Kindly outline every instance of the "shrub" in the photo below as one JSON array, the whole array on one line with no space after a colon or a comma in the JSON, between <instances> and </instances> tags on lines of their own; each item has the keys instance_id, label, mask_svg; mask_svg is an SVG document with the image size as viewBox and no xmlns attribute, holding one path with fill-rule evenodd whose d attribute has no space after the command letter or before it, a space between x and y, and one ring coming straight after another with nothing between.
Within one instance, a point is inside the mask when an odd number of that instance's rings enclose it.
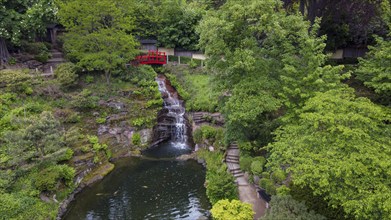
<instances>
[{"instance_id":1,"label":"shrub","mask_svg":"<svg viewBox=\"0 0 391 220\"><path fill-rule=\"evenodd\" d=\"M44 52L48 53L49 51L45 44L41 42L34 42L32 43L24 41L24 42L21 43L22 47L21 48L25 51L32 54L37 55L43 52Z\"/></svg>"},{"instance_id":2,"label":"shrub","mask_svg":"<svg viewBox=\"0 0 391 220\"><path fill-rule=\"evenodd\" d=\"M78 77L78 76L76 73L77 70L76 65L75 65L71 63L62 63L64 64L60 64L55 70L54 73L58 81L62 87L68 87L74 85Z\"/></svg>"},{"instance_id":3,"label":"shrub","mask_svg":"<svg viewBox=\"0 0 391 220\"><path fill-rule=\"evenodd\" d=\"M280 169L277 169L279 170L275 170L272 174L271 177L274 182L276 183L280 183L286 179L286 175L284 171Z\"/></svg>"},{"instance_id":4,"label":"shrub","mask_svg":"<svg viewBox=\"0 0 391 220\"><path fill-rule=\"evenodd\" d=\"M203 140L202 134L202 130L200 128L196 129L193 133L193 139L196 144L201 144Z\"/></svg>"},{"instance_id":5,"label":"shrub","mask_svg":"<svg viewBox=\"0 0 391 220\"><path fill-rule=\"evenodd\" d=\"M261 175L263 171L263 163L261 161L255 160L251 163L251 172L255 175Z\"/></svg>"},{"instance_id":6,"label":"shrub","mask_svg":"<svg viewBox=\"0 0 391 220\"><path fill-rule=\"evenodd\" d=\"M34 184L37 189L41 191L56 191L58 186L57 183L61 180L65 185L69 186L72 184L75 173L75 170L67 165L56 165L50 167L43 170L38 173L35 179Z\"/></svg>"},{"instance_id":7,"label":"shrub","mask_svg":"<svg viewBox=\"0 0 391 220\"><path fill-rule=\"evenodd\" d=\"M266 192L272 195L275 195L276 193L276 187L274 185L273 181L267 178L262 178L261 180L260 178L259 185L260 187L266 190Z\"/></svg>"},{"instance_id":8,"label":"shrub","mask_svg":"<svg viewBox=\"0 0 391 220\"><path fill-rule=\"evenodd\" d=\"M107 147L109 147L105 144L100 144L99 142L99 138L97 136L93 135L88 135L87 137L89 141L92 145L93 150L96 152L98 152L102 150L107 150Z\"/></svg>"},{"instance_id":9,"label":"shrub","mask_svg":"<svg viewBox=\"0 0 391 220\"><path fill-rule=\"evenodd\" d=\"M241 156L240 159L240 167L243 171L250 172L251 170L251 165L253 161L253 158L249 156Z\"/></svg>"},{"instance_id":10,"label":"shrub","mask_svg":"<svg viewBox=\"0 0 391 220\"><path fill-rule=\"evenodd\" d=\"M233 200L229 201L228 199L218 201L216 204L214 204L211 210L211 213L213 217L213 219L218 220L249 220L253 219L254 212L253 211L251 204L241 202L240 200Z\"/></svg>"},{"instance_id":11,"label":"shrub","mask_svg":"<svg viewBox=\"0 0 391 220\"><path fill-rule=\"evenodd\" d=\"M276 189L277 195L289 195L290 191L291 191L290 188L286 187L288 186L283 185L281 186Z\"/></svg>"},{"instance_id":12,"label":"shrub","mask_svg":"<svg viewBox=\"0 0 391 220\"><path fill-rule=\"evenodd\" d=\"M49 60L50 56L50 53L46 52L42 52L34 56L34 59L40 62L45 63Z\"/></svg>"},{"instance_id":13,"label":"shrub","mask_svg":"<svg viewBox=\"0 0 391 220\"><path fill-rule=\"evenodd\" d=\"M140 133L134 133L132 136L132 140L131 140L133 145L138 146L142 145L141 144L141 137Z\"/></svg>"},{"instance_id":14,"label":"shrub","mask_svg":"<svg viewBox=\"0 0 391 220\"><path fill-rule=\"evenodd\" d=\"M95 82L94 81L94 77L89 75L87 77L86 75L85 82L88 84Z\"/></svg>"},{"instance_id":15,"label":"shrub","mask_svg":"<svg viewBox=\"0 0 391 220\"><path fill-rule=\"evenodd\" d=\"M83 109L92 109L96 107L99 99L97 96L92 95L92 92L90 91L91 90L85 89L84 90L75 96L74 95L72 102L71 100L71 105L76 108Z\"/></svg>"}]
</instances>

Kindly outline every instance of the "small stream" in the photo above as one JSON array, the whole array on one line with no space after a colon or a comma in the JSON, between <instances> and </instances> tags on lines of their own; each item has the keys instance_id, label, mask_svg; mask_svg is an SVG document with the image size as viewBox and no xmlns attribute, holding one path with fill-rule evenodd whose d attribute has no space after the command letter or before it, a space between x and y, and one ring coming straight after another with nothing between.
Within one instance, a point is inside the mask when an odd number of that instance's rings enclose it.
<instances>
[{"instance_id":1,"label":"small stream","mask_svg":"<svg viewBox=\"0 0 391 220\"><path fill-rule=\"evenodd\" d=\"M211 208L204 185L205 177L205 170L203 166L194 161L176 161L174 157L191 152L188 141L188 137L186 128L185 109L182 102L165 77L160 75L156 79L164 101L163 110L166 110L169 120L163 123L169 123L170 133L170 139L149 150L143 152L143 158L125 158L117 161L115 170L101 181L82 191L70 205L68 211L63 219L69 220L90 219L177 219L187 219L191 220L204 219L209 219L209 209Z\"/></svg>"}]
</instances>

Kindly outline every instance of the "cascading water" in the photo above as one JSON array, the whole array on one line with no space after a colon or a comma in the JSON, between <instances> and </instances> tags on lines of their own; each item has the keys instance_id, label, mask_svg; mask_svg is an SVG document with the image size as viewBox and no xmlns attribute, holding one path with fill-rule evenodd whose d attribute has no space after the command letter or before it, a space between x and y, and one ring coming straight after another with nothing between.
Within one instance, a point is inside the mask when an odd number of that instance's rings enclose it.
<instances>
[{"instance_id":1,"label":"cascading water","mask_svg":"<svg viewBox=\"0 0 391 220\"><path fill-rule=\"evenodd\" d=\"M167 89L167 83L166 78L162 75L160 75L155 79L158 84L158 88L162 95L164 100L164 104L163 109L167 110L166 117L174 120L167 123L171 130L171 140L173 143L174 147L183 149L188 148L188 141L186 125L185 113L185 109L182 102L179 99L177 92L173 89Z\"/></svg>"}]
</instances>

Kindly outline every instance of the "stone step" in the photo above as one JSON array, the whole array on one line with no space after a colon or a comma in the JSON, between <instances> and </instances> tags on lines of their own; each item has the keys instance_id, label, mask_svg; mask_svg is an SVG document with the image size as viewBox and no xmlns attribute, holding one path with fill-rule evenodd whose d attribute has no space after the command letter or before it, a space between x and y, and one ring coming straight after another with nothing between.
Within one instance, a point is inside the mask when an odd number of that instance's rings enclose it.
<instances>
[{"instance_id":1,"label":"stone step","mask_svg":"<svg viewBox=\"0 0 391 220\"><path fill-rule=\"evenodd\" d=\"M48 60L47 63L61 63L67 61L63 58L52 58Z\"/></svg>"},{"instance_id":2,"label":"stone step","mask_svg":"<svg viewBox=\"0 0 391 220\"><path fill-rule=\"evenodd\" d=\"M240 160L240 159L236 157L227 157L224 159L237 162L241 161Z\"/></svg>"},{"instance_id":3,"label":"stone step","mask_svg":"<svg viewBox=\"0 0 391 220\"><path fill-rule=\"evenodd\" d=\"M60 52L52 52L52 59L55 58L63 58L63 54Z\"/></svg>"},{"instance_id":4,"label":"stone step","mask_svg":"<svg viewBox=\"0 0 391 220\"><path fill-rule=\"evenodd\" d=\"M240 156L236 154L228 154L227 153L226 158L230 157L231 158L238 159Z\"/></svg>"},{"instance_id":5,"label":"stone step","mask_svg":"<svg viewBox=\"0 0 391 220\"><path fill-rule=\"evenodd\" d=\"M235 178L241 177L244 176L244 173L237 173L233 175Z\"/></svg>"},{"instance_id":6,"label":"stone step","mask_svg":"<svg viewBox=\"0 0 391 220\"><path fill-rule=\"evenodd\" d=\"M241 171L243 170L235 170L230 172L233 174L244 173Z\"/></svg>"},{"instance_id":7,"label":"stone step","mask_svg":"<svg viewBox=\"0 0 391 220\"><path fill-rule=\"evenodd\" d=\"M239 161L237 160L226 159L227 164L228 163L239 164Z\"/></svg>"}]
</instances>

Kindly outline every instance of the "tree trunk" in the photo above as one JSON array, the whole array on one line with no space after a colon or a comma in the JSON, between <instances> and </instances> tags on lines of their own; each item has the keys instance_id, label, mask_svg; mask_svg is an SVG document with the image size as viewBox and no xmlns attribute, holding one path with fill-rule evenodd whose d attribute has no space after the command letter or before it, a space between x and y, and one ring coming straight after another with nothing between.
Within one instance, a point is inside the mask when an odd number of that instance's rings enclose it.
<instances>
[{"instance_id":1,"label":"tree trunk","mask_svg":"<svg viewBox=\"0 0 391 220\"><path fill-rule=\"evenodd\" d=\"M107 85L110 85L111 72L107 70L105 70L105 76Z\"/></svg>"},{"instance_id":2,"label":"tree trunk","mask_svg":"<svg viewBox=\"0 0 391 220\"><path fill-rule=\"evenodd\" d=\"M10 56L10 55L7 48L6 44L5 39L0 37L0 65L5 65L5 63L7 63Z\"/></svg>"}]
</instances>

